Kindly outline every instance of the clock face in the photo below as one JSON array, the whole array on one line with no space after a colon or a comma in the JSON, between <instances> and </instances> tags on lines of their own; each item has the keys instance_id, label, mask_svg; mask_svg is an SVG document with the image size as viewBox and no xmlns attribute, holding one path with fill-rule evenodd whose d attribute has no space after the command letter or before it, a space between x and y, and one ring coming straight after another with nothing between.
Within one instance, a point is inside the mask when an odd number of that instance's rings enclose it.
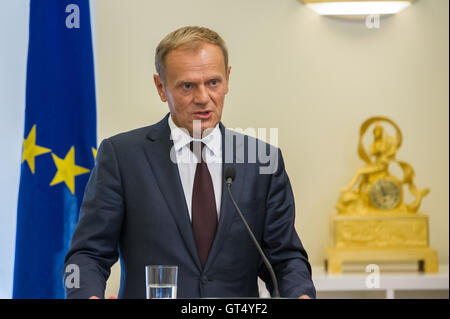
<instances>
[{"instance_id":1,"label":"clock face","mask_svg":"<svg viewBox=\"0 0 450 319\"><path fill-rule=\"evenodd\" d=\"M376 208L386 210L391 209L395 207L399 204L401 197L401 193L400 189L397 184L389 180L380 179L371 187L369 195L371 202Z\"/></svg>"}]
</instances>

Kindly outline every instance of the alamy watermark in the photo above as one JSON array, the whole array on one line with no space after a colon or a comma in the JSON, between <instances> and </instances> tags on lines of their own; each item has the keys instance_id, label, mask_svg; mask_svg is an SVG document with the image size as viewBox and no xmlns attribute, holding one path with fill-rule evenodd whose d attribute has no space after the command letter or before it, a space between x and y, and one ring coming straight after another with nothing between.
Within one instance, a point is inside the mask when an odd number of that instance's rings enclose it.
<instances>
[{"instance_id":1,"label":"alamy watermark","mask_svg":"<svg viewBox=\"0 0 450 319\"><path fill-rule=\"evenodd\" d=\"M365 271L369 273L371 273L366 277L365 282L366 288L371 289L376 289L380 288L380 267L376 264L370 264L366 266Z\"/></svg>"},{"instance_id":2,"label":"alamy watermark","mask_svg":"<svg viewBox=\"0 0 450 319\"><path fill-rule=\"evenodd\" d=\"M74 264L68 264L65 269L65 275L64 284L67 289L78 288L80 288L80 269L78 265Z\"/></svg>"},{"instance_id":3,"label":"alamy watermark","mask_svg":"<svg viewBox=\"0 0 450 319\"><path fill-rule=\"evenodd\" d=\"M206 147L201 153L201 147L200 143L195 143L195 141L200 141L210 134L213 129L209 129L201 130L201 121L196 119L193 123L193 132L192 136L194 141L192 150L189 157L177 157L175 147L178 140L184 138L181 134L171 135L171 139L175 142L170 152L171 161L176 164L180 164L197 163L201 160L207 163L221 163L223 162L228 164L251 163L259 165L259 174L272 174L276 172L278 168L278 128L248 128L225 129L222 138L223 143L222 148L223 152L222 156L210 158L206 154ZM188 129L180 128L185 134L189 135ZM201 154L201 156L197 156L193 154Z\"/></svg>"},{"instance_id":4,"label":"alamy watermark","mask_svg":"<svg viewBox=\"0 0 450 319\"><path fill-rule=\"evenodd\" d=\"M69 13L66 18L65 20L65 24L68 29L71 29L76 28L76 29L80 28L80 10L78 5L74 4L70 4L66 6L65 11L67 13Z\"/></svg>"},{"instance_id":5,"label":"alamy watermark","mask_svg":"<svg viewBox=\"0 0 450 319\"><path fill-rule=\"evenodd\" d=\"M379 29L380 27L380 15L378 14L370 14L372 15L368 15L365 20L365 24L366 28L371 29Z\"/></svg>"}]
</instances>

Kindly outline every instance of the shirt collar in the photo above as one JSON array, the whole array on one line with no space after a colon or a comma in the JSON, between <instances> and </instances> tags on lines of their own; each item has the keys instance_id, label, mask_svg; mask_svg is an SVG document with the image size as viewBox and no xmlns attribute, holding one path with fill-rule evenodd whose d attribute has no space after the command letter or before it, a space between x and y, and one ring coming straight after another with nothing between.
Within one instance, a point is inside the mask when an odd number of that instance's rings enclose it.
<instances>
[{"instance_id":1,"label":"shirt collar","mask_svg":"<svg viewBox=\"0 0 450 319\"><path fill-rule=\"evenodd\" d=\"M173 141L175 149L178 152L182 148L194 140L188 133L187 129L181 128L176 125L173 121L170 114L168 118L168 122L171 132L171 137ZM220 156L222 149L222 136L218 123L210 134L200 140L202 142L213 152L215 156Z\"/></svg>"}]
</instances>

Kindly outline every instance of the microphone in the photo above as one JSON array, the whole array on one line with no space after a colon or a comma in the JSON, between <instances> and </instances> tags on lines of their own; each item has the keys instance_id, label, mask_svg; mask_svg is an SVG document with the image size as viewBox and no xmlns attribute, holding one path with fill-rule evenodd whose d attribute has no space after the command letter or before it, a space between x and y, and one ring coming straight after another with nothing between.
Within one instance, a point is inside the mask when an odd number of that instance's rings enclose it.
<instances>
[{"instance_id":1,"label":"microphone","mask_svg":"<svg viewBox=\"0 0 450 319\"><path fill-rule=\"evenodd\" d=\"M231 187L236 175L236 171L234 167L228 167L225 172L225 177L228 193L235 208L238 214L247 230L257 249L263 260L265 265L269 272L272 280L273 286L273 297L278 298L280 297L277 280L276 276L270 263L259 244L247 222L244 217L242 213L234 199L231 192Z\"/></svg>"}]
</instances>

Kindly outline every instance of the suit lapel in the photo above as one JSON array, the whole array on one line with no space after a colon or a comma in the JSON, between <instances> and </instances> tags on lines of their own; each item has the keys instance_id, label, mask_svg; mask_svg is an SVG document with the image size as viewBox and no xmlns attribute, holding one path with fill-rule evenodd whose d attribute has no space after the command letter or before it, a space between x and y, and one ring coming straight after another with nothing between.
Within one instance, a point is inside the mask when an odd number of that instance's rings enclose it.
<instances>
[{"instance_id":1,"label":"suit lapel","mask_svg":"<svg viewBox=\"0 0 450 319\"><path fill-rule=\"evenodd\" d=\"M173 151L173 142L170 138L170 129L167 121L169 114L164 119L152 127L147 136L148 140L145 144L145 152L161 192L183 238L190 253L198 268L201 269L201 265L193 235L187 207L185 202L185 198L177 166L177 164L171 160L170 152ZM172 154L172 158L175 158L175 154Z\"/></svg>"},{"instance_id":2,"label":"suit lapel","mask_svg":"<svg viewBox=\"0 0 450 319\"><path fill-rule=\"evenodd\" d=\"M207 270L213 262L218 253L219 253L224 242L228 240L229 229L234 217L237 213L228 193L225 181L225 173L228 167L234 167L236 171L236 177L232 185L231 191L237 203L239 203L240 196L243 192L242 188L244 183L246 171L243 164L235 164L238 163L244 163L243 159L238 156L242 153L237 151L245 146L242 144L238 144L229 148L225 147L225 143L230 143L230 140L226 138L227 131L221 122L220 127L222 134L222 196L218 229L204 269ZM227 150L233 152L232 156L225 154ZM243 142L241 139L237 139L237 143ZM233 144L233 139L231 141Z\"/></svg>"}]
</instances>

